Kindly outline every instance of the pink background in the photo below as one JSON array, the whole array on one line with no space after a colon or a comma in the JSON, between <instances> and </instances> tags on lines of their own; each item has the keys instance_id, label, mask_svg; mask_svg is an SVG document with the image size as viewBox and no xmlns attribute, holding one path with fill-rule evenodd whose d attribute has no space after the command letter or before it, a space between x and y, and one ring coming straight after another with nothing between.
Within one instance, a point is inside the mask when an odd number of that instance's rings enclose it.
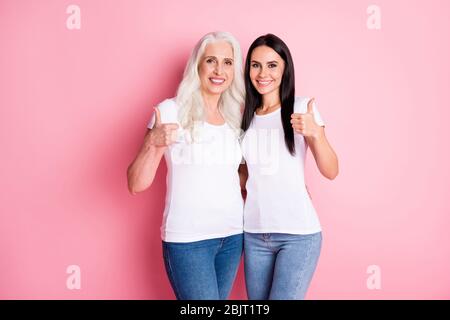
<instances>
[{"instance_id":1,"label":"pink background","mask_svg":"<svg viewBox=\"0 0 450 320\"><path fill-rule=\"evenodd\" d=\"M448 139L450 135L450 65L449 58L450 2L446 0L400 1L385 0L305 1L208 1L80 0L76 1L0 0L0 189L0 299L174 299L163 267L159 230L164 202L166 165L162 163L151 188L135 197L128 194L125 171L139 149L153 105L174 94L190 51L197 40L208 31L225 30L232 32L241 42L244 53L256 37L268 32L276 33L288 44L296 61L297 95L314 96L327 126L327 135L339 156L341 173L334 182L322 178L309 155L307 169L308 184L323 226L324 244L321 258L308 295L308 299L450 299L450 156ZM66 29L66 7L76 3L81 9L81 30ZM372 3L381 7L381 30L368 30L366 9ZM79 265L81 269L81 290L69 290L66 286L68 265ZM369 290L366 284L370 264L381 268L381 290ZM246 299L242 267L232 293L232 298Z\"/></svg>"}]
</instances>

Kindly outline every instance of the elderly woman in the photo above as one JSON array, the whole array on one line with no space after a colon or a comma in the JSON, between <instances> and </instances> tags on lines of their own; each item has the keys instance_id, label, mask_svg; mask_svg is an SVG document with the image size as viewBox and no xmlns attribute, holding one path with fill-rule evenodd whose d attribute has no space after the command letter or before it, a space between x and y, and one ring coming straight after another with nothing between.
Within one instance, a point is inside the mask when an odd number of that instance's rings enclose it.
<instances>
[{"instance_id":1,"label":"elderly woman","mask_svg":"<svg viewBox=\"0 0 450 320\"><path fill-rule=\"evenodd\" d=\"M242 158L239 142L239 137L244 88L241 51L238 42L231 34L224 32L214 32L206 35L197 43L189 59L175 98L165 100L158 105L150 122L142 147L134 160L128 168L128 188L133 195L150 187L163 154L168 166L166 203L161 230L163 254L167 274L177 299L226 299L232 287L243 250L243 202L239 181L238 168Z\"/></svg>"}]
</instances>

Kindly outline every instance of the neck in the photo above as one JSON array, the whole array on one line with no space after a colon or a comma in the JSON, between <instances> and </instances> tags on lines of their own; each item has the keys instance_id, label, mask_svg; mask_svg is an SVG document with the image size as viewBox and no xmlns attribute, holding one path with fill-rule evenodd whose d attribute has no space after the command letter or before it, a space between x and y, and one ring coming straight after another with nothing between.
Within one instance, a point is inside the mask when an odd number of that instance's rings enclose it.
<instances>
[{"instance_id":1,"label":"neck","mask_svg":"<svg viewBox=\"0 0 450 320\"><path fill-rule=\"evenodd\" d=\"M207 111L211 111L213 112L218 110L218 103L220 98L220 94L210 94L203 92L202 91L203 102L204 100L204 105L207 110Z\"/></svg>"},{"instance_id":2,"label":"neck","mask_svg":"<svg viewBox=\"0 0 450 320\"><path fill-rule=\"evenodd\" d=\"M266 110L272 108L281 104L280 98L279 95L279 90L275 90L271 92L263 95L262 98L262 104L261 108L264 110Z\"/></svg>"}]
</instances>

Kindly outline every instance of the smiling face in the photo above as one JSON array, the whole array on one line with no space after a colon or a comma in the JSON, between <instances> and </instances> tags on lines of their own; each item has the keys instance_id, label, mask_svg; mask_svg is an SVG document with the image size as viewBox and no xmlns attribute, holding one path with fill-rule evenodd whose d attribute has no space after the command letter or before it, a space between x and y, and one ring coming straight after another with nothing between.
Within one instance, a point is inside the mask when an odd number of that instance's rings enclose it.
<instances>
[{"instance_id":1,"label":"smiling face","mask_svg":"<svg viewBox=\"0 0 450 320\"><path fill-rule=\"evenodd\" d=\"M230 87L234 77L234 71L233 50L231 45L225 41L218 41L220 42L211 43L206 46L204 53L199 62L199 75L201 84L201 88L204 93L216 95L222 93Z\"/></svg>"},{"instance_id":2,"label":"smiling face","mask_svg":"<svg viewBox=\"0 0 450 320\"><path fill-rule=\"evenodd\" d=\"M263 45L255 48L251 54L250 71L250 78L254 87L262 95L279 92L280 87L284 71L285 64L284 61L278 53L268 46Z\"/></svg>"}]
</instances>

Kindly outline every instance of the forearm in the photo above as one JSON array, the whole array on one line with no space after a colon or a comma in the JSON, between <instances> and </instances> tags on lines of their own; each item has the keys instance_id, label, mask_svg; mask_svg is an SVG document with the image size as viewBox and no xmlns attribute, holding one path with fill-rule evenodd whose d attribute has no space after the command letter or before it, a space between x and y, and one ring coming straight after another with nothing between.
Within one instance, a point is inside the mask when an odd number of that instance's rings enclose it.
<instances>
[{"instance_id":1,"label":"forearm","mask_svg":"<svg viewBox=\"0 0 450 320\"><path fill-rule=\"evenodd\" d=\"M247 192L246 189L246 184L248 177L248 169L246 164L244 163L245 164L240 164L239 169L238 169L240 181L241 193L244 200L246 199Z\"/></svg>"},{"instance_id":2,"label":"forearm","mask_svg":"<svg viewBox=\"0 0 450 320\"><path fill-rule=\"evenodd\" d=\"M320 134L314 137L307 137L306 139L309 146L314 157L319 170L327 179L333 180L337 176L339 171L338 164L338 159L336 154L328 141L322 127Z\"/></svg>"},{"instance_id":3,"label":"forearm","mask_svg":"<svg viewBox=\"0 0 450 320\"><path fill-rule=\"evenodd\" d=\"M152 184L153 180L162 157L166 148L157 147L151 144L149 134L147 134L144 140L144 142L138 154L135 159L130 165L127 170L128 186L129 191L133 195L146 189Z\"/></svg>"}]
</instances>

